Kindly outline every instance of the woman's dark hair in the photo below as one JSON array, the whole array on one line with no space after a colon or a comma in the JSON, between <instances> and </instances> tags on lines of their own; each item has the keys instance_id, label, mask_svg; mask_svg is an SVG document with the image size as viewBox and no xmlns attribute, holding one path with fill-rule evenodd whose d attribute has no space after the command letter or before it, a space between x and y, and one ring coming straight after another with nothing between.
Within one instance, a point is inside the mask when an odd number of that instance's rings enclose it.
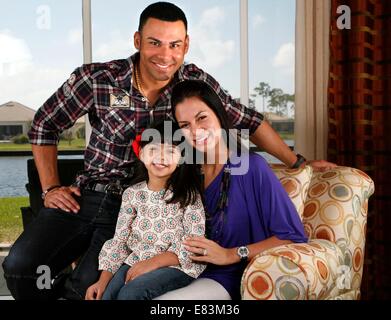
<instances>
[{"instance_id":1,"label":"woman's dark hair","mask_svg":"<svg viewBox=\"0 0 391 320\"><path fill-rule=\"evenodd\" d=\"M203 81L197 80L186 80L179 83L174 87L171 98L172 113L175 119L176 119L175 113L177 104L182 103L185 99L192 98L197 98L204 102L207 106L213 110L219 121L222 129L226 134L224 138L228 138L229 142L225 141L228 148L232 147L234 143L240 152L242 144L238 143L238 139L230 134L230 130L234 128L232 123L228 116L226 109L224 107L220 98L217 94L208 84Z\"/></svg>"},{"instance_id":2,"label":"woman's dark hair","mask_svg":"<svg viewBox=\"0 0 391 320\"><path fill-rule=\"evenodd\" d=\"M166 201L168 204L179 202L181 209L191 204L194 204L198 196L202 191L201 187L200 168L195 164L184 163L179 165L168 180L166 186L166 191L170 188L174 194L170 199ZM142 148L152 142L156 142L155 138L160 138L159 142L177 146L185 142L184 138L179 141L174 140L174 135L176 131L180 129L177 123L172 121L161 121L151 124L147 129L148 129L155 129L159 137L149 135L147 130L143 131L142 139L140 145ZM137 159L134 178L131 181L131 186L140 182L149 180L148 172L143 162ZM188 148L184 148L181 155L183 158L185 150L189 150Z\"/></svg>"},{"instance_id":3,"label":"woman's dark hair","mask_svg":"<svg viewBox=\"0 0 391 320\"><path fill-rule=\"evenodd\" d=\"M157 2L150 5L144 9L140 16L138 31L141 32L144 26L149 18L153 18L164 21L171 22L181 21L184 23L186 31L187 32L188 23L186 17L184 13L180 8L173 4L168 2Z\"/></svg>"}]
</instances>

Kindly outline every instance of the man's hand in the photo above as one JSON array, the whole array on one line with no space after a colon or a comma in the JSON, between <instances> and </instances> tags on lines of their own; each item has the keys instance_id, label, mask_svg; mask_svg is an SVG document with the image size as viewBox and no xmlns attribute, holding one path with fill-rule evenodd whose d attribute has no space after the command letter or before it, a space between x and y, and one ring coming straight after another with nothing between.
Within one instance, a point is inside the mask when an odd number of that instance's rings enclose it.
<instances>
[{"instance_id":1,"label":"man's hand","mask_svg":"<svg viewBox=\"0 0 391 320\"><path fill-rule=\"evenodd\" d=\"M337 164L333 163L323 160L313 160L309 161L306 161L306 164L312 166L314 170L315 171L319 171L321 172L329 170L334 168L337 167Z\"/></svg>"},{"instance_id":2,"label":"man's hand","mask_svg":"<svg viewBox=\"0 0 391 320\"><path fill-rule=\"evenodd\" d=\"M133 265L128 271L125 280L125 284L126 284L130 281L131 281L140 276L143 274L153 271L159 268L159 266L149 259L150 260L147 260L141 261Z\"/></svg>"},{"instance_id":3,"label":"man's hand","mask_svg":"<svg viewBox=\"0 0 391 320\"><path fill-rule=\"evenodd\" d=\"M67 212L72 212L76 214L80 209L79 205L72 195L74 194L78 196L82 196L81 195L79 188L75 187L61 187L53 190L47 193L45 197L44 204L45 207L48 208L60 209Z\"/></svg>"}]
</instances>

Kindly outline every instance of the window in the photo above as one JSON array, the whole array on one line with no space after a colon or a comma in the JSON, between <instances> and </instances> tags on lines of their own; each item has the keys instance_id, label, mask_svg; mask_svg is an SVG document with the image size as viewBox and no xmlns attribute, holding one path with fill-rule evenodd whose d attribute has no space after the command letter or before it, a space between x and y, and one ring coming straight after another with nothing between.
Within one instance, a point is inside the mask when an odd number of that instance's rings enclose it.
<instances>
[{"instance_id":1,"label":"window","mask_svg":"<svg viewBox=\"0 0 391 320\"><path fill-rule=\"evenodd\" d=\"M271 124L279 133L289 146L293 146L294 114L294 75L295 53L295 0L282 0L270 1L248 0L249 13L248 17L249 41L249 81L251 105L264 114ZM269 155L263 154L269 161L277 161Z\"/></svg>"},{"instance_id":2,"label":"window","mask_svg":"<svg viewBox=\"0 0 391 320\"><path fill-rule=\"evenodd\" d=\"M0 106L12 102L36 110L56 91L69 76L75 68L83 63L82 42L81 0L59 1L51 0L43 1L33 0L24 2L0 0L0 49ZM32 120L33 114L30 119L23 119L26 123ZM15 119L18 123L22 120ZM25 118L26 114L20 114Z\"/></svg>"},{"instance_id":3,"label":"window","mask_svg":"<svg viewBox=\"0 0 391 320\"><path fill-rule=\"evenodd\" d=\"M23 133L23 125L0 125L0 140L7 140L13 137Z\"/></svg>"}]
</instances>

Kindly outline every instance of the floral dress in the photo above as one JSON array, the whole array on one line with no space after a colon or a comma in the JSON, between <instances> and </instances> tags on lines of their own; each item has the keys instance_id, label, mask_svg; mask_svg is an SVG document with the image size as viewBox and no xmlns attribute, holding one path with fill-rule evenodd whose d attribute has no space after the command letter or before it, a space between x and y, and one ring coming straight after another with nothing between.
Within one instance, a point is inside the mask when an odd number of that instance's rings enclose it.
<instances>
[{"instance_id":1,"label":"floral dress","mask_svg":"<svg viewBox=\"0 0 391 320\"><path fill-rule=\"evenodd\" d=\"M199 194L194 204L181 209L179 203L166 204L166 200L171 198L172 194L171 190L154 192L148 189L146 182L142 182L128 188L123 194L121 207L118 217L115 234L113 238L105 242L99 256L99 270L105 270L115 274L123 263L131 266L140 261L146 260L166 251L175 253L179 260L179 265L171 267L181 270L191 277L198 278L207 265L194 262L190 259L189 254L182 244L183 239L191 235L204 236L205 232L205 214L203 204Z\"/></svg>"}]
</instances>

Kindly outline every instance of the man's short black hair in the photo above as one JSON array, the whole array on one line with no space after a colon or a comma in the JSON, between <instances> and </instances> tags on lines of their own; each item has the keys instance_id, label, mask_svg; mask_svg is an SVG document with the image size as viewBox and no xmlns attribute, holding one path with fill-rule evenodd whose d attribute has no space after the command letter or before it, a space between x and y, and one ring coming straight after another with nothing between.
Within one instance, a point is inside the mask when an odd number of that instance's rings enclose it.
<instances>
[{"instance_id":1,"label":"man's short black hair","mask_svg":"<svg viewBox=\"0 0 391 320\"><path fill-rule=\"evenodd\" d=\"M139 23L138 31L141 32L144 26L149 18L153 18L158 19L164 21L171 22L182 21L184 24L187 33L187 21L186 17L184 13L180 8L173 4L168 2L157 2L150 5L141 13Z\"/></svg>"}]
</instances>

